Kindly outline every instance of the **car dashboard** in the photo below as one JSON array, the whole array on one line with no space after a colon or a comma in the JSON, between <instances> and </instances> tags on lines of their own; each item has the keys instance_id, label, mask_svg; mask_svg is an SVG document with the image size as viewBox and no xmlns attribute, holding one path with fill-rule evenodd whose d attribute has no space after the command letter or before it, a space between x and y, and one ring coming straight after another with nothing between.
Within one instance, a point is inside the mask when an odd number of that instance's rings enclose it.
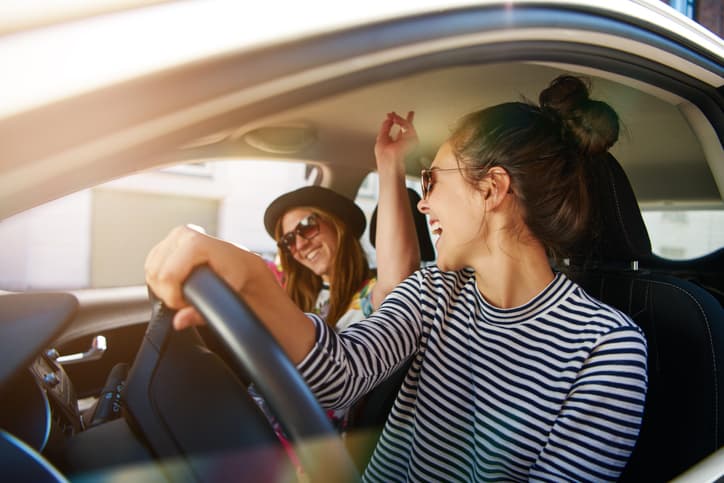
<instances>
[{"instance_id":1,"label":"car dashboard","mask_svg":"<svg viewBox=\"0 0 724 483\"><path fill-rule=\"evenodd\" d=\"M170 320L153 315L141 322L133 315L133 322L121 327L105 324L108 348L96 329L104 325L99 319L115 319L82 296L69 293L0 293L0 397L0 465L0 481L65 481L69 479L137 478L144 480L224 481L217 468L246 474L244 480L263 481L294 473L286 454L261 411L250 400L245 385L207 345L197 331L170 331ZM86 346L92 336L91 347L83 352L59 355ZM124 313L135 314L135 298ZM230 421L243 421L230 427Z\"/></svg>"},{"instance_id":2,"label":"car dashboard","mask_svg":"<svg viewBox=\"0 0 724 483\"><path fill-rule=\"evenodd\" d=\"M88 352L62 356L51 345L78 315L79 303L75 295L64 293L6 293L0 296L0 338L3 342L3 350L0 354L0 431L3 440L0 446L0 460L11 462L9 475L4 469L1 479L32 475L44 479L50 475L62 480L62 476L55 473L56 466L66 471L84 467L84 463L78 464L74 448L79 435L84 439L91 428L121 416L120 394L128 364L118 364L110 373L102 390L80 400L66 365L100 358L105 350L105 339L97 336ZM43 473L45 467L54 469L49 473Z\"/></svg>"}]
</instances>

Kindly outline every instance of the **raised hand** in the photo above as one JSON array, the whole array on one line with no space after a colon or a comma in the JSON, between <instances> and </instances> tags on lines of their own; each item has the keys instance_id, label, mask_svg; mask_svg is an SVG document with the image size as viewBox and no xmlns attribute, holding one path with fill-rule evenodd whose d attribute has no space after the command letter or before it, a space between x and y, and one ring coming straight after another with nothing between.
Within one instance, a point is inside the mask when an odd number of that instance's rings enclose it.
<instances>
[{"instance_id":1,"label":"raised hand","mask_svg":"<svg viewBox=\"0 0 724 483\"><path fill-rule=\"evenodd\" d=\"M380 128L376 139L375 150L375 154L378 170L383 169L391 164L400 167L404 167L404 158L418 146L418 137L413 123L414 117L414 111L409 111L406 119L394 112L388 113ZM398 125L399 129L395 136L393 135L394 127Z\"/></svg>"},{"instance_id":2,"label":"raised hand","mask_svg":"<svg viewBox=\"0 0 724 483\"><path fill-rule=\"evenodd\" d=\"M405 118L394 112L388 113L380 128L375 145L375 154L378 174L379 192L376 234L377 280L372 293L373 306L377 308L388 294L402 281L420 266L419 247L406 186L405 158L418 146L418 137L413 124L414 112L410 111Z\"/></svg>"}]
</instances>

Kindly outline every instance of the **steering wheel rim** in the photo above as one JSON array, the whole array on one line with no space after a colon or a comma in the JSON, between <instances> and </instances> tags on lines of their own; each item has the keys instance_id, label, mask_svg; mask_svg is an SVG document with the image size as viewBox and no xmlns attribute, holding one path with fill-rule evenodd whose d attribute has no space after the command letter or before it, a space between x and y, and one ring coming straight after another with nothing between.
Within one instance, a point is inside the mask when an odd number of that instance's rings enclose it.
<instances>
[{"instance_id":1,"label":"steering wheel rim","mask_svg":"<svg viewBox=\"0 0 724 483\"><path fill-rule=\"evenodd\" d=\"M209 267L205 265L195 268L184 284L183 293L187 300L202 314L211 330L228 351L232 363L251 378L294 443L296 452L305 471L312 481L359 481L359 475L341 439L306 383L274 338L242 299Z\"/></svg>"}]
</instances>

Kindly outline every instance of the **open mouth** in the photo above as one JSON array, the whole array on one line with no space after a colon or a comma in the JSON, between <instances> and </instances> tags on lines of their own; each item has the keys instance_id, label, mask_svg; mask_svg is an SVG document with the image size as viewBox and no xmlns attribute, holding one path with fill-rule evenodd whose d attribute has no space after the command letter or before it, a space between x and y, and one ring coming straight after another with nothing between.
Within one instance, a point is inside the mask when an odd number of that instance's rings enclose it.
<instances>
[{"instance_id":1,"label":"open mouth","mask_svg":"<svg viewBox=\"0 0 724 483\"><path fill-rule=\"evenodd\" d=\"M435 235L440 236L443 230L439 222L440 221L435 220L430 222L430 229L432 234Z\"/></svg>"},{"instance_id":2,"label":"open mouth","mask_svg":"<svg viewBox=\"0 0 724 483\"><path fill-rule=\"evenodd\" d=\"M305 260L310 262L314 261L317 257L321 249L322 248L318 248L311 250L304 258Z\"/></svg>"}]
</instances>

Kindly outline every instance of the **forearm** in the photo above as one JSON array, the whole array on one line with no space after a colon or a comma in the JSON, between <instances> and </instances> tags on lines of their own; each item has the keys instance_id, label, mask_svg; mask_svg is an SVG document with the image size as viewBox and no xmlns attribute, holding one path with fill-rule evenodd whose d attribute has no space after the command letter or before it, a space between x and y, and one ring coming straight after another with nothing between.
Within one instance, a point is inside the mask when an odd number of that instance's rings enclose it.
<instances>
[{"instance_id":1,"label":"forearm","mask_svg":"<svg viewBox=\"0 0 724 483\"><path fill-rule=\"evenodd\" d=\"M378 163L379 185L379 193L376 234L377 282L376 289L373 295L373 304L376 309L388 293L397 285L419 267L420 261L420 255L418 242L411 210L417 207L411 207L407 193L405 183L404 163Z\"/></svg>"},{"instance_id":2,"label":"forearm","mask_svg":"<svg viewBox=\"0 0 724 483\"><path fill-rule=\"evenodd\" d=\"M239 292L249 306L275 338L294 364L301 362L311 349L314 343L315 335L315 330L312 323L288 296L276 281L273 275L268 269L261 258L250 254L257 259L253 264L253 269Z\"/></svg>"},{"instance_id":3,"label":"forearm","mask_svg":"<svg viewBox=\"0 0 724 483\"><path fill-rule=\"evenodd\" d=\"M351 326L338 334L318 317L314 316L319 336L309 354L298 368L324 408L335 409L347 407L391 374L416 352L423 329L419 302L420 298L421 281L419 277L411 276L388 297L388 307L377 311L363 322Z\"/></svg>"}]
</instances>

